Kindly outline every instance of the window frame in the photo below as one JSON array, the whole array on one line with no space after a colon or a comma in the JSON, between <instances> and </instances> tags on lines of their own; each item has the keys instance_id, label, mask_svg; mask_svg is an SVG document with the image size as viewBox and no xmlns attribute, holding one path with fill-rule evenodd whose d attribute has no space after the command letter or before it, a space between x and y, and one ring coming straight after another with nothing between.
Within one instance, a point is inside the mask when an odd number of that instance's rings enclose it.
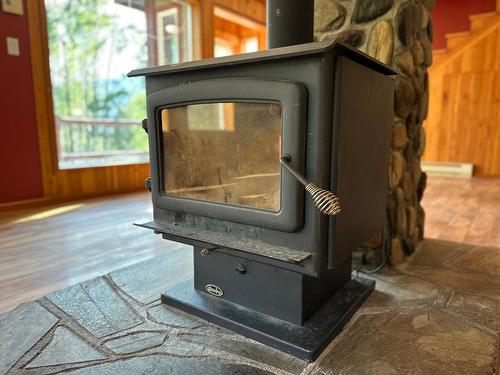
<instances>
[{"instance_id":1,"label":"window frame","mask_svg":"<svg viewBox=\"0 0 500 375\"><path fill-rule=\"evenodd\" d=\"M156 26L157 48L157 65L165 65L165 54L164 37L165 33L164 26L162 22L163 18L174 10L176 10L176 20L178 25L185 15L181 14L183 6L189 6L188 15L188 19L184 21L187 22L187 35L180 35L179 38L180 45L184 44L184 39L187 38L192 43L188 43L188 47L187 56L179 56L179 63L191 60L194 58L194 47L195 45L193 27L193 4L186 2L177 0L173 0L172 5L167 8L161 10L156 13Z\"/></svg>"}]
</instances>

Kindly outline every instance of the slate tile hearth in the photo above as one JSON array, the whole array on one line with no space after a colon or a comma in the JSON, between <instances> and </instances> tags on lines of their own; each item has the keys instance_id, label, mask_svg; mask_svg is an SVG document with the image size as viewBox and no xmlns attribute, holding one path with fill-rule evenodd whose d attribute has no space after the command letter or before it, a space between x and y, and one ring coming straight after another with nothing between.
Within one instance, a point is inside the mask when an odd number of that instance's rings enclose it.
<instances>
[{"instance_id":1,"label":"slate tile hearth","mask_svg":"<svg viewBox=\"0 0 500 375\"><path fill-rule=\"evenodd\" d=\"M159 303L160 288L184 281L191 275L191 250L181 248L153 259L59 291L38 300L25 303L0 317L0 374L119 374L123 373L174 374L471 374L499 374L500 294L500 249L480 247L427 239L407 263L397 268L387 269L375 276L377 289L315 363L307 363Z\"/></svg>"}]
</instances>

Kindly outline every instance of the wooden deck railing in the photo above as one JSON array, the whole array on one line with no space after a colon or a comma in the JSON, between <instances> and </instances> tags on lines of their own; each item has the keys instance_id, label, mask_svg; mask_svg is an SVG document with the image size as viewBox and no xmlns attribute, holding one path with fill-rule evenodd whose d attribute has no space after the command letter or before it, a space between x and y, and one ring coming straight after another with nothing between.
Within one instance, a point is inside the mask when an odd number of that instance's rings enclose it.
<instances>
[{"instance_id":1,"label":"wooden deck railing","mask_svg":"<svg viewBox=\"0 0 500 375\"><path fill-rule=\"evenodd\" d=\"M146 139L142 142L137 142L137 133L142 131L139 120L127 119L101 119L66 117L56 117L56 129L59 161L63 163L78 160L91 159L95 162L98 159L102 159L104 163L109 159L114 160L132 158L136 159L147 158L148 153Z\"/></svg>"}]
</instances>

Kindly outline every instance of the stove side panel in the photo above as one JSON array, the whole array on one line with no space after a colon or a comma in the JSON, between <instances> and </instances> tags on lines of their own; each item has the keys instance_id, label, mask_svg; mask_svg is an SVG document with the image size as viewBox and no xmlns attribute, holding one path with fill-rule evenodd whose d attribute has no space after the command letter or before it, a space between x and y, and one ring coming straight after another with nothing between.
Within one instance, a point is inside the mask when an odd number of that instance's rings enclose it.
<instances>
[{"instance_id":1,"label":"stove side panel","mask_svg":"<svg viewBox=\"0 0 500 375\"><path fill-rule=\"evenodd\" d=\"M332 153L331 189L340 198L342 211L339 215L330 218L328 268L333 269L350 257L353 251L365 242L377 231L384 227L386 214L386 204L388 189L388 163L390 152L391 129L393 114L393 78L382 74L344 57L338 56L336 64L336 76Z\"/></svg>"}]
</instances>

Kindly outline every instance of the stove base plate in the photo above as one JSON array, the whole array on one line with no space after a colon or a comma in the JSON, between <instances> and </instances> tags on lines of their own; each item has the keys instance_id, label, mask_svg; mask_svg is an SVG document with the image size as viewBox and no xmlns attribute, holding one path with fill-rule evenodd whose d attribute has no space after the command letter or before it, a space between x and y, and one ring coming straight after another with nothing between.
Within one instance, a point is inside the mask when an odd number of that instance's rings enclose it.
<instances>
[{"instance_id":1,"label":"stove base plate","mask_svg":"<svg viewBox=\"0 0 500 375\"><path fill-rule=\"evenodd\" d=\"M174 287L162 294L162 302L168 305L201 318L237 333L309 362L314 361L335 336L339 334L344 326L374 289L375 281L355 277L333 296L302 326L293 324L247 308L217 297L196 290L192 279Z\"/></svg>"}]
</instances>

